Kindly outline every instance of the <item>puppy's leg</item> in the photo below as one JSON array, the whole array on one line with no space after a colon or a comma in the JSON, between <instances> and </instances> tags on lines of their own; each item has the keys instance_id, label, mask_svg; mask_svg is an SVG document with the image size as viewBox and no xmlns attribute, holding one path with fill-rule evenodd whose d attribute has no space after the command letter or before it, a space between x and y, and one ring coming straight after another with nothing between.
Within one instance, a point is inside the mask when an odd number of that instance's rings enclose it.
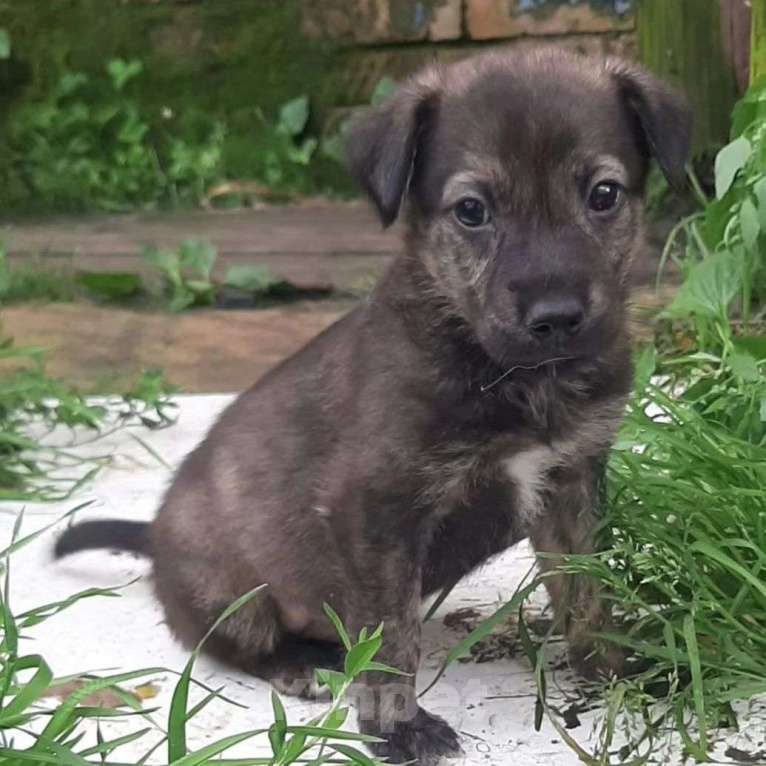
<instances>
[{"instance_id":1,"label":"puppy's leg","mask_svg":"<svg viewBox=\"0 0 766 766\"><path fill-rule=\"evenodd\" d=\"M602 674L620 674L624 668L624 655L617 647L599 639L598 634L613 627L611 606L598 582L585 575L564 573L547 577L546 583L556 619L569 644L570 657L573 665L583 676L592 678ZM593 551L598 487L596 474L562 484L550 502L547 511L532 531L531 540L538 553L553 554L539 557L539 565L542 571L554 570L561 562L559 555L586 553Z\"/></svg>"},{"instance_id":2,"label":"puppy's leg","mask_svg":"<svg viewBox=\"0 0 766 766\"><path fill-rule=\"evenodd\" d=\"M365 626L372 630L381 620L384 624L382 648L376 659L410 675L405 676L374 672L365 674L355 691L361 731L385 739L385 743L370 746L376 756L385 757L392 763L414 761L420 766L433 766L443 758L461 753L457 735L445 721L421 708L416 699L415 680L420 654L420 569L401 560L396 580L389 580L391 561L390 557L385 566L389 571L381 574L381 580L388 582L386 590L368 590L357 603L358 610L351 623L355 631Z\"/></svg>"},{"instance_id":3,"label":"puppy's leg","mask_svg":"<svg viewBox=\"0 0 766 766\"><path fill-rule=\"evenodd\" d=\"M318 693L314 672L316 668L339 669L342 661L341 647L338 643L296 635L285 628L280 610L272 594L267 590L257 594L219 626L204 645L204 652L227 664L270 682L280 693L311 699L325 698L325 694ZM193 648L200 642L220 615L236 598L229 583L219 582L208 591L216 572L214 568L207 571L208 577L200 577L201 568L184 566L184 559L178 556L173 567L167 565L167 557L155 562L155 586L157 594L164 606L168 625L187 648ZM230 590L228 601L221 593Z\"/></svg>"},{"instance_id":4,"label":"puppy's leg","mask_svg":"<svg viewBox=\"0 0 766 766\"><path fill-rule=\"evenodd\" d=\"M453 585L488 559L506 549L525 536L520 528L516 528L514 516L507 511L513 504L512 492L503 484L496 482L477 489L465 505L461 505L440 521L429 544L427 556L423 569L422 597Z\"/></svg>"}]
</instances>

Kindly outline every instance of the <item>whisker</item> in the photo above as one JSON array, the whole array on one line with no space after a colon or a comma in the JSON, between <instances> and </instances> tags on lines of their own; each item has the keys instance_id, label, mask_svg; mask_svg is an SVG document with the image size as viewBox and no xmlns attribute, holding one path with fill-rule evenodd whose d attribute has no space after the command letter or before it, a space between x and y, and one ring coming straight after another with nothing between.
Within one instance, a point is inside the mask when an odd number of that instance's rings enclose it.
<instances>
[{"instance_id":1,"label":"whisker","mask_svg":"<svg viewBox=\"0 0 766 766\"><path fill-rule=\"evenodd\" d=\"M490 383L481 386L480 391L483 393L489 390L506 378L516 370L525 370L532 371L538 369L543 366L557 362L575 360L576 356L565 356L561 357L557 357L544 360L534 365L516 365L510 368Z\"/></svg>"}]
</instances>

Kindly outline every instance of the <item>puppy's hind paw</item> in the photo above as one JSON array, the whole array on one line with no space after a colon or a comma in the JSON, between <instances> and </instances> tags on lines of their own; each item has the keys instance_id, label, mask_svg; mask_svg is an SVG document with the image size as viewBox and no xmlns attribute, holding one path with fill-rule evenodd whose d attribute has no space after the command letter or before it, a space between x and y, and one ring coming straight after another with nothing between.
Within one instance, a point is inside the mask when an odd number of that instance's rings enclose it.
<instances>
[{"instance_id":1,"label":"puppy's hind paw","mask_svg":"<svg viewBox=\"0 0 766 766\"><path fill-rule=\"evenodd\" d=\"M385 757L390 764L400 764L412 762L418 766L436 766L442 762L442 758L453 758L463 754L457 733L442 719L419 708L414 718L408 721L397 721L393 733L381 735L388 741L372 746L376 756Z\"/></svg>"}]
</instances>

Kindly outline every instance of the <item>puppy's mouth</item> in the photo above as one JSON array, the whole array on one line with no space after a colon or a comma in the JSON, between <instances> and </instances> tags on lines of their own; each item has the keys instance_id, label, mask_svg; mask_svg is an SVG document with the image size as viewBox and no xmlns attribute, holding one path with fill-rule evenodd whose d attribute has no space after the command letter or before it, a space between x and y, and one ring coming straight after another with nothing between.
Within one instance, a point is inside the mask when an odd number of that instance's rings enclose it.
<instances>
[{"instance_id":1,"label":"puppy's mouth","mask_svg":"<svg viewBox=\"0 0 766 766\"><path fill-rule=\"evenodd\" d=\"M534 364L515 364L490 381L482 385L480 389L482 393L489 391L497 385L511 377L516 373L523 373L543 371L548 374L556 375L557 367L569 363L576 361L580 357L572 355L559 355L544 359Z\"/></svg>"}]
</instances>

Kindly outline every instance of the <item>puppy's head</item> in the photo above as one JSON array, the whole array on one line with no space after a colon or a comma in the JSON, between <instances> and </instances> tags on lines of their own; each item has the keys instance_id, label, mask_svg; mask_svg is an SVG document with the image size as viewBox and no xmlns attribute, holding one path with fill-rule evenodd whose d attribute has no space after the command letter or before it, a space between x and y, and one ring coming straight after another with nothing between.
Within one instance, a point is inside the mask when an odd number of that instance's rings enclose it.
<instances>
[{"instance_id":1,"label":"puppy's head","mask_svg":"<svg viewBox=\"0 0 766 766\"><path fill-rule=\"evenodd\" d=\"M410 254L422 260L434 290L471 329L484 349L499 365L514 362L535 364L554 357L590 358L600 354L623 334L629 264L642 239L641 215L648 162L653 156L672 184L682 185L690 140L690 117L682 99L648 74L619 61L583 58L553 50L527 55L493 54L425 71L404 85L390 101L360 118L351 133L348 150L352 172L373 201L385 226L406 210Z\"/></svg>"}]
</instances>

